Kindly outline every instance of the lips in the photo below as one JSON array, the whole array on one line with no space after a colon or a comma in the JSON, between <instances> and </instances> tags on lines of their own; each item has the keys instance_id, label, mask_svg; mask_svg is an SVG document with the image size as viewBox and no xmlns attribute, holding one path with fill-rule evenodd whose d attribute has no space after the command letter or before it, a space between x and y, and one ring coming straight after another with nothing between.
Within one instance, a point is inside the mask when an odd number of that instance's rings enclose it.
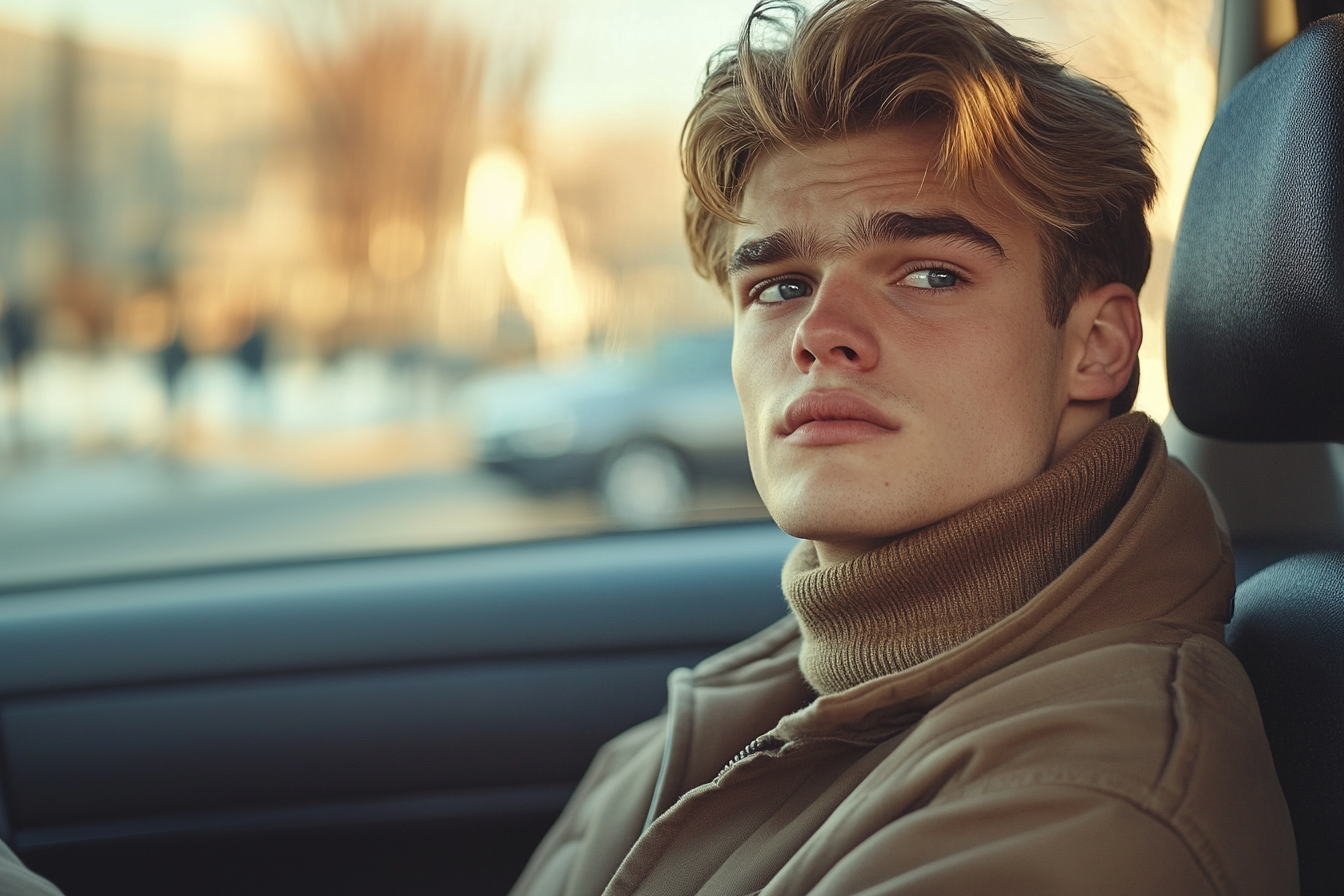
<instances>
[{"instance_id":1,"label":"lips","mask_svg":"<svg viewBox=\"0 0 1344 896\"><path fill-rule=\"evenodd\" d=\"M829 435L821 441L848 441L853 437L899 430L899 424L884 414L875 406L855 393L844 391L813 391L802 396L787 407L779 434L786 437L810 435L815 436Z\"/></svg>"}]
</instances>

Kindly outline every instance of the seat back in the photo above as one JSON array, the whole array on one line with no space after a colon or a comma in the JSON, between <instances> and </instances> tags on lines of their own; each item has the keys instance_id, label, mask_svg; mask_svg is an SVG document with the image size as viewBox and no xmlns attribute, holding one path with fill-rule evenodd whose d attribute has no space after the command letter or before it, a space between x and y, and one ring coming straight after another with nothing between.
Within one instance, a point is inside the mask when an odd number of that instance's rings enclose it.
<instances>
[{"instance_id":1,"label":"seat back","mask_svg":"<svg viewBox=\"0 0 1344 896\"><path fill-rule=\"evenodd\" d=\"M1245 582L1237 591L1234 619L1227 632L1228 645L1238 655L1254 684L1276 768L1293 818L1304 896L1344 893L1344 701L1344 551L1320 551L1295 556L1271 566Z\"/></svg>"},{"instance_id":2,"label":"seat back","mask_svg":"<svg viewBox=\"0 0 1344 896\"><path fill-rule=\"evenodd\" d=\"M1189 430L1217 439L1263 442L1344 442L1344 15L1319 20L1242 80L1217 114L1192 179L1174 253L1166 323L1169 385L1175 413ZM1275 763L1293 817L1304 896L1344 893L1344 550L1302 552L1267 568L1240 586L1226 640L1245 665L1255 687Z\"/></svg>"}]
</instances>

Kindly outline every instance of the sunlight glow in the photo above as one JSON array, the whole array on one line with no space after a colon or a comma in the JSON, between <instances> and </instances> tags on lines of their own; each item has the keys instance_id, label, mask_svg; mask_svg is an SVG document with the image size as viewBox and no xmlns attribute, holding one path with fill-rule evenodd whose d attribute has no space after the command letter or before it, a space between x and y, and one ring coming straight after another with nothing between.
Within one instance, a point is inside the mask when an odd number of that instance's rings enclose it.
<instances>
[{"instance_id":1,"label":"sunlight glow","mask_svg":"<svg viewBox=\"0 0 1344 896\"><path fill-rule=\"evenodd\" d=\"M505 148L495 148L484 151L475 158L468 170L464 211L464 227L467 235L475 239L501 241L509 236L521 218L527 193L528 180L526 163L516 151Z\"/></svg>"},{"instance_id":2,"label":"sunlight glow","mask_svg":"<svg viewBox=\"0 0 1344 896\"><path fill-rule=\"evenodd\" d=\"M577 287L569 250L559 223L550 217L534 216L522 221L505 249L505 267L520 294L520 303L535 327L539 356L555 358L581 350L588 334L589 322L587 310Z\"/></svg>"}]
</instances>

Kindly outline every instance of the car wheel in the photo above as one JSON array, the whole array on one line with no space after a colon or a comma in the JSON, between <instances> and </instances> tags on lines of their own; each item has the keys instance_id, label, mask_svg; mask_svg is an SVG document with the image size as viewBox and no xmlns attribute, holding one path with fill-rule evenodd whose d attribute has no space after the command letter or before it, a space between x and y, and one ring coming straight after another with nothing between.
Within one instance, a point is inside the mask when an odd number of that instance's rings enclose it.
<instances>
[{"instance_id":1,"label":"car wheel","mask_svg":"<svg viewBox=\"0 0 1344 896\"><path fill-rule=\"evenodd\" d=\"M690 481L685 465L678 453L669 447L655 443L633 443L617 450L602 467L599 483L600 494L608 515L623 525L638 528L649 528L672 523L687 509L690 499Z\"/></svg>"}]
</instances>

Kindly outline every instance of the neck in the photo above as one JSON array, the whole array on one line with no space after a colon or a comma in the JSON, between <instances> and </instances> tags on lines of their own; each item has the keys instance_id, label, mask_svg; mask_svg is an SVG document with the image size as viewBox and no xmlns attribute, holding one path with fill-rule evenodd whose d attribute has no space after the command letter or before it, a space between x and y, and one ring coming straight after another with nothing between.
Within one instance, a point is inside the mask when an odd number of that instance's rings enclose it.
<instances>
[{"instance_id":1,"label":"neck","mask_svg":"<svg viewBox=\"0 0 1344 896\"><path fill-rule=\"evenodd\" d=\"M846 543L839 554L828 543L824 559L820 547L803 541L785 566L782 584L805 637L800 663L806 680L820 693L833 693L928 660L974 636L1020 607L1078 558L1107 528L1132 491L1148 441L1151 422L1142 414L1127 414L1089 433L1062 461L1028 483L929 526L904 534L863 553L858 543Z\"/></svg>"},{"instance_id":2,"label":"neck","mask_svg":"<svg viewBox=\"0 0 1344 896\"><path fill-rule=\"evenodd\" d=\"M1107 422L1109 413L1109 402L1105 401L1090 402L1073 402L1067 407L1059 425L1058 434L1049 464L1052 468L1078 446L1088 434ZM884 537L862 539L813 541L819 565L823 568L851 561L861 555L876 550L902 533L893 533Z\"/></svg>"},{"instance_id":3,"label":"neck","mask_svg":"<svg viewBox=\"0 0 1344 896\"><path fill-rule=\"evenodd\" d=\"M1059 424L1055 448L1052 453L1050 464L1052 466L1059 462L1070 452L1076 448L1087 435L1110 420L1110 400L1100 400L1087 402L1071 401L1065 408Z\"/></svg>"},{"instance_id":4,"label":"neck","mask_svg":"<svg viewBox=\"0 0 1344 896\"><path fill-rule=\"evenodd\" d=\"M862 555L875 550L892 540L894 536L886 538L844 541L814 541L813 544L820 567L824 568L849 562Z\"/></svg>"}]
</instances>

